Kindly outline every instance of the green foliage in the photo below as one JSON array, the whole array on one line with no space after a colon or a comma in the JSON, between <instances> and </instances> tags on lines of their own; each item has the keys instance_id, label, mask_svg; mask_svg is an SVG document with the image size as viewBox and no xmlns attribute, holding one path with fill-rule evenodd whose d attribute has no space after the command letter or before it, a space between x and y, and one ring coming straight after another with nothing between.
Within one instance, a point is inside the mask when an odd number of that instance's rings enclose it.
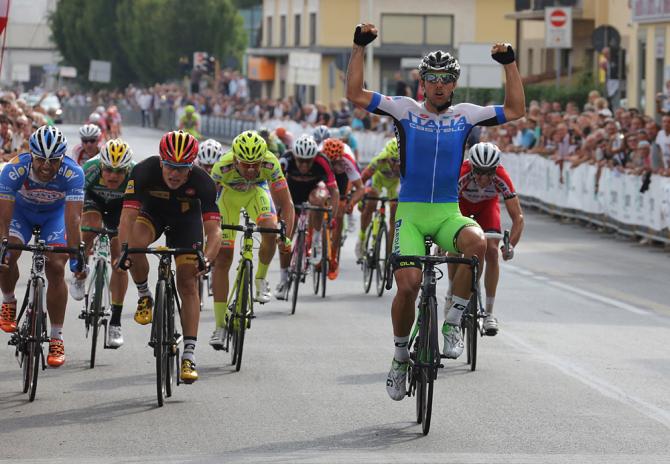
<instances>
[{"instance_id":1,"label":"green foliage","mask_svg":"<svg viewBox=\"0 0 670 464\"><path fill-rule=\"evenodd\" d=\"M246 43L242 20L231 0L190 0L186 2L178 0L60 0L56 9L49 19L54 41L66 63L76 67L80 76L87 76L90 59L112 61L113 84L120 85L138 81L145 84L160 82L179 76L179 57L185 55L190 58L195 51L206 51L221 61L232 56L240 60Z\"/></svg>"}]
</instances>

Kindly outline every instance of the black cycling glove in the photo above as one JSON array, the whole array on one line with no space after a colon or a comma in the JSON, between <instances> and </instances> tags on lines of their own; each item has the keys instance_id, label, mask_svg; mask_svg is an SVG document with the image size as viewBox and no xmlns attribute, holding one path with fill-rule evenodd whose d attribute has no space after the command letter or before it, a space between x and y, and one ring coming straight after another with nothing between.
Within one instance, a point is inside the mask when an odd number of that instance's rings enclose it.
<instances>
[{"instance_id":1,"label":"black cycling glove","mask_svg":"<svg viewBox=\"0 0 670 464\"><path fill-rule=\"evenodd\" d=\"M376 39L377 35L372 32L368 32L362 33L362 25L358 24L356 27L353 40L355 44L364 47Z\"/></svg>"},{"instance_id":2,"label":"black cycling glove","mask_svg":"<svg viewBox=\"0 0 670 464\"><path fill-rule=\"evenodd\" d=\"M499 63L504 65L509 64L515 61L515 55L512 46L508 44L506 52L497 52L492 54L492 58Z\"/></svg>"}]
</instances>

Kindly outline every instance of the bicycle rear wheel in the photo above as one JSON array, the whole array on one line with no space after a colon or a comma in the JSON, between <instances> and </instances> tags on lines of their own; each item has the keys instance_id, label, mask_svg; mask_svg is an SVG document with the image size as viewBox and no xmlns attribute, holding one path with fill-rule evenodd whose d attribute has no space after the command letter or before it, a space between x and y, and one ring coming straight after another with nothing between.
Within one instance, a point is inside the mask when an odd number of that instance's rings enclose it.
<instances>
[{"instance_id":1,"label":"bicycle rear wheel","mask_svg":"<svg viewBox=\"0 0 670 464\"><path fill-rule=\"evenodd\" d=\"M29 401L34 401L36 395L38 376L41 365L43 332L45 331L44 292L44 282L38 278L34 283L33 298L33 305L31 313L32 324L31 339L28 344L31 362L30 370L29 395Z\"/></svg>"},{"instance_id":2,"label":"bicycle rear wheel","mask_svg":"<svg viewBox=\"0 0 670 464\"><path fill-rule=\"evenodd\" d=\"M102 314L102 299L104 288L104 263L101 259L96 265L94 279L94 293L90 299L90 305L88 313L90 320L90 326L92 330L91 336L90 369L94 368L95 366L97 343L99 332L100 322L100 318Z\"/></svg>"},{"instance_id":3,"label":"bicycle rear wheel","mask_svg":"<svg viewBox=\"0 0 670 464\"><path fill-rule=\"evenodd\" d=\"M241 368L245 334L247 326L247 319L252 315L249 307L250 302L251 286L251 261L245 261L243 267L242 274L238 283L238 304L235 306L236 312L233 317L238 323L233 325L233 346L235 370L239 371Z\"/></svg>"},{"instance_id":4,"label":"bicycle rear wheel","mask_svg":"<svg viewBox=\"0 0 670 464\"><path fill-rule=\"evenodd\" d=\"M292 296L292 303L291 314L295 314L299 287L302 276L304 255L305 231L299 231L295 247L295 252L294 256L292 277L293 281Z\"/></svg>"},{"instance_id":5,"label":"bicycle rear wheel","mask_svg":"<svg viewBox=\"0 0 670 464\"><path fill-rule=\"evenodd\" d=\"M366 234L364 245L362 261L363 271L363 283L365 294L369 293L372 281L373 268L371 264L371 260L373 259L373 249L371 249L373 237L372 236L372 222L368 227Z\"/></svg>"},{"instance_id":6,"label":"bicycle rear wheel","mask_svg":"<svg viewBox=\"0 0 670 464\"><path fill-rule=\"evenodd\" d=\"M388 239L388 234L386 224L381 223L379 233L375 241L374 250L375 275L377 296L381 297L383 294L386 281L386 277L387 267L386 268L388 245L387 241Z\"/></svg>"},{"instance_id":7,"label":"bicycle rear wheel","mask_svg":"<svg viewBox=\"0 0 670 464\"><path fill-rule=\"evenodd\" d=\"M158 281L156 289L156 295L152 331L154 338L154 350L156 374L157 399L159 407L163 406L166 393L165 384L166 378L165 359L167 356L167 351L165 345L164 313L166 304L166 283L163 279Z\"/></svg>"}]
</instances>

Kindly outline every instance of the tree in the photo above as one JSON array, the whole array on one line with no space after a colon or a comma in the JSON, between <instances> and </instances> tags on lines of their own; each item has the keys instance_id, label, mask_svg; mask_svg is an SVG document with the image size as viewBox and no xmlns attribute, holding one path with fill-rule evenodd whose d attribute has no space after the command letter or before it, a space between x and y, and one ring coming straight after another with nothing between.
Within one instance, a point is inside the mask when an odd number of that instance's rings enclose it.
<instances>
[{"instance_id":1,"label":"tree","mask_svg":"<svg viewBox=\"0 0 670 464\"><path fill-rule=\"evenodd\" d=\"M53 39L66 62L76 67L81 75L87 75L90 59L100 59L112 62L113 82L118 85L139 81L145 84L151 84L179 76L179 58L185 55L190 57L196 51L206 51L221 61L232 56L240 60L245 46L245 35L242 21L231 0L191 0L187 2L176 0L60 0L56 10L50 18Z\"/></svg>"}]
</instances>

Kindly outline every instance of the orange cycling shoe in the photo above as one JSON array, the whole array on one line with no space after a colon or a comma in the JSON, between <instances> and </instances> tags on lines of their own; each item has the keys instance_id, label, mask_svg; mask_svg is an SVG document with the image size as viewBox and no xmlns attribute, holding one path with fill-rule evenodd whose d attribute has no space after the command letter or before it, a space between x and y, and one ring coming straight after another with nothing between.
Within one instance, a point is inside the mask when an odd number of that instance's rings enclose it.
<instances>
[{"instance_id":1,"label":"orange cycling shoe","mask_svg":"<svg viewBox=\"0 0 670 464\"><path fill-rule=\"evenodd\" d=\"M49 342L49 353L47 359L47 364L51 367L57 368L64 364L65 361L64 346L63 340L51 338Z\"/></svg>"},{"instance_id":2,"label":"orange cycling shoe","mask_svg":"<svg viewBox=\"0 0 670 464\"><path fill-rule=\"evenodd\" d=\"M329 280L334 280L338 277L339 273L339 263L335 260L331 260L329 264L328 277Z\"/></svg>"},{"instance_id":3,"label":"orange cycling shoe","mask_svg":"<svg viewBox=\"0 0 670 464\"><path fill-rule=\"evenodd\" d=\"M4 332L12 333L16 331L17 324L16 323L16 308L17 304L15 300L14 302L7 303L2 303L0 314L0 327Z\"/></svg>"}]
</instances>

